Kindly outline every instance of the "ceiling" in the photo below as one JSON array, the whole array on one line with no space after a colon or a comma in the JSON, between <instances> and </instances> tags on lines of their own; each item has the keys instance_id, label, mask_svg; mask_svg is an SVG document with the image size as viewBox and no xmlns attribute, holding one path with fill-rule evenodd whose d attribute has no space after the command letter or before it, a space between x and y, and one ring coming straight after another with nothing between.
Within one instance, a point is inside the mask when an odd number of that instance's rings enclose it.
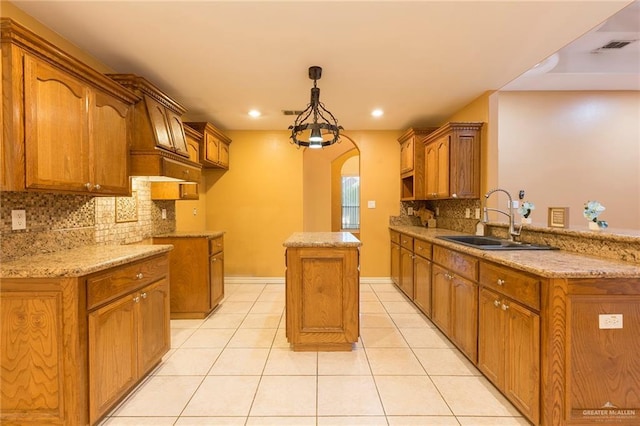
<instances>
[{"instance_id":1,"label":"ceiling","mask_svg":"<svg viewBox=\"0 0 640 426\"><path fill-rule=\"evenodd\" d=\"M323 67L320 99L346 130L403 129L412 126L436 125L484 92L506 86L513 90L547 87L540 80L514 81L521 74L594 28L608 42L606 19L628 5L631 0L445 1L204 1L65 1L12 1L12 3L118 72L140 74L158 86L186 107L189 120L207 120L224 129L286 129L294 119L282 115L283 110L302 110L308 104L311 85L306 69L314 64ZM588 72L576 71L577 62L567 59L574 50L561 50L557 66L545 76L574 79L603 73L599 67ZM640 90L637 43L635 49L635 72L623 71L629 89ZM376 120L369 113L375 108L382 108L386 113ZM259 109L263 114L255 120L247 115L250 109ZM631 20L638 21L637 2ZM619 83L624 79L607 77L603 79ZM601 58L610 53L589 54ZM549 69L548 61L537 68Z\"/></svg>"}]
</instances>

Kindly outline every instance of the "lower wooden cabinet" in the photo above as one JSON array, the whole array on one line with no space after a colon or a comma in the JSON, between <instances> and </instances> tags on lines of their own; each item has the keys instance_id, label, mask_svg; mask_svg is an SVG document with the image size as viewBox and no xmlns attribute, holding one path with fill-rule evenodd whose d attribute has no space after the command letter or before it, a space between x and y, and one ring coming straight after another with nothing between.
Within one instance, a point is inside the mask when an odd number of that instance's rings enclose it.
<instances>
[{"instance_id":1,"label":"lower wooden cabinet","mask_svg":"<svg viewBox=\"0 0 640 426\"><path fill-rule=\"evenodd\" d=\"M171 244L175 248L169 253L170 263L171 289L170 294L171 318L206 318L224 297L224 246L222 233L197 233L195 234L184 234L166 235L153 238L154 244Z\"/></svg>"},{"instance_id":2,"label":"lower wooden cabinet","mask_svg":"<svg viewBox=\"0 0 640 426\"><path fill-rule=\"evenodd\" d=\"M0 300L2 350L0 354L0 396L0 422L4 425L41 425L45 424L78 425L95 424L133 389L161 359L170 347L168 255L165 253L80 277L40 278L19 278L3 279Z\"/></svg>"},{"instance_id":3,"label":"lower wooden cabinet","mask_svg":"<svg viewBox=\"0 0 640 426\"><path fill-rule=\"evenodd\" d=\"M403 247L400 250L400 282L399 286L402 291L412 300L414 296L414 256L413 251Z\"/></svg>"},{"instance_id":4,"label":"lower wooden cabinet","mask_svg":"<svg viewBox=\"0 0 640 426\"><path fill-rule=\"evenodd\" d=\"M447 335L451 335L451 287L448 276L447 270L437 265L433 265L432 270L432 321Z\"/></svg>"},{"instance_id":5,"label":"lower wooden cabinet","mask_svg":"<svg viewBox=\"0 0 640 426\"><path fill-rule=\"evenodd\" d=\"M523 414L536 425L539 421L540 403L540 318L538 314L495 292L482 287L480 292L479 321L479 343L478 366L485 376L496 385Z\"/></svg>"},{"instance_id":6,"label":"lower wooden cabinet","mask_svg":"<svg viewBox=\"0 0 640 426\"><path fill-rule=\"evenodd\" d=\"M359 248L352 247L286 247L286 335L293 351L350 351L359 338Z\"/></svg>"},{"instance_id":7,"label":"lower wooden cabinet","mask_svg":"<svg viewBox=\"0 0 640 426\"><path fill-rule=\"evenodd\" d=\"M418 255L416 255L414 259L414 302L419 309L428 317L431 318L432 314L431 299L432 290L431 281L432 268L431 263L429 260Z\"/></svg>"},{"instance_id":8,"label":"lower wooden cabinet","mask_svg":"<svg viewBox=\"0 0 640 426\"><path fill-rule=\"evenodd\" d=\"M390 247L390 255L391 275L391 279L394 284L398 286L400 285L400 248L399 244L393 242L393 238Z\"/></svg>"}]
</instances>

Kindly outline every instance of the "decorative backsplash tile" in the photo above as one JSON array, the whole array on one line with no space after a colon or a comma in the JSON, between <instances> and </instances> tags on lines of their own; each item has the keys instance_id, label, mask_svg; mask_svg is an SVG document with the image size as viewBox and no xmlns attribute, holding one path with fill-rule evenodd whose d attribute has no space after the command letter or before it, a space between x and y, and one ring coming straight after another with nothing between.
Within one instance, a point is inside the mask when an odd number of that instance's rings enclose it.
<instances>
[{"instance_id":1,"label":"decorative backsplash tile","mask_svg":"<svg viewBox=\"0 0 640 426\"><path fill-rule=\"evenodd\" d=\"M134 219L134 200L129 197L95 197L75 195L23 192L0 192L0 260L7 260L39 253L52 252L94 244L126 244L139 242L159 233L167 233L175 230L175 201L152 201L150 197L150 182L133 178L132 189L136 195L135 201L137 220ZM26 209L27 230L11 231L11 213L13 209ZM132 221L124 222L116 222L116 199L123 200L121 213ZM162 219L162 209L166 209L166 219Z\"/></svg>"}]
</instances>

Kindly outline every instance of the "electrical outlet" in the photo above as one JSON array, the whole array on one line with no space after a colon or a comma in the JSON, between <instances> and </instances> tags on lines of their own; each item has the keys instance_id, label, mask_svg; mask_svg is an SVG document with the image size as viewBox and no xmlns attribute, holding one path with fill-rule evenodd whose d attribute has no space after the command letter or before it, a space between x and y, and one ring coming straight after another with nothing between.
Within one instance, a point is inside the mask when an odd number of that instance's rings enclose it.
<instances>
[{"instance_id":1,"label":"electrical outlet","mask_svg":"<svg viewBox=\"0 0 640 426\"><path fill-rule=\"evenodd\" d=\"M515 210L516 209L519 207L519 201L517 200L513 200L512 202L512 206Z\"/></svg>"},{"instance_id":2,"label":"electrical outlet","mask_svg":"<svg viewBox=\"0 0 640 426\"><path fill-rule=\"evenodd\" d=\"M24 210L13 210L11 211L12 221L12 230L22 230L26 229L26 211Z\"/></svg>"},{"instance_id":3,"label":"electrical outlet","mask_svg":"<svg viewBox=\"0 0 640 426\"><path fill-rule=\"evenodd\" d=\"M465 218L467 218L467 219L471 217L471 212L470 208L466 208L465 213Z\"/></svg>"},{"instance_id":4,"label":"electrical outlet","mask_svg":"<svg viewBox=\"0 0 640 426\"><path fill-rule=\"evenodd\" d=\"M439 207L436 207L435 210L435 216L439 216Z\"/></svg>"},{"instance_id":5,"label":"electrical outlet","mask_svg":"<svg viewBox=\"0 0 640 426\"><path fill-rule=\"evenodd\" d=\"M376 207L376 201L374 200L371 200L367 201L367 207L370 209L375 209Z\"/></svg>"},{"instance_id":6,"label":"electrical outlet","mask_svg":"<svg viewBox=\"0 0 640 426\"><path fill-rule=\"evenodd\" d=\"M414 214L414 211L412 207L408 207L407 210L407 214L411 216L412 215Z\"/></svg>"},{"instance_id":7,"label":"electrical outlet","mask_svg":"<svg viewBox=\"0 0 640 426\"><path fill-rule=\"evenodd\" d=\"M599 314L599 329L623 329L623 314Z\"/></svg>"},{"instance_id":8,"label":"electrical outlet","mask_svg":"<svg viewBox=\"0 0 640 426\"><path fill-rule=\"evenodd\" d=\"M196 216L197 214L197 208L193 208L193 215Z\"/></svg>"},{"instance_id":9,"label":"electrical outlet","mask_svg":"<svg viewBox=\"0 0 640 426\"><path fill-rule=\"evenodd\" d=\"M166 220L167 218L167 213L166 209L162 209L161 212L161 216L163 220Z\"/></svg>"},{"instance_id":10,"label":"electrical outlet","mask_svg":"<svg viewBox=\"0 0 640 426\"><path fill-rule=\"evenodd\" d=\"M480 208L476 208L475 211L475 219L480 219L481 215L481 210Z\"/></svg>"}]
</instances>

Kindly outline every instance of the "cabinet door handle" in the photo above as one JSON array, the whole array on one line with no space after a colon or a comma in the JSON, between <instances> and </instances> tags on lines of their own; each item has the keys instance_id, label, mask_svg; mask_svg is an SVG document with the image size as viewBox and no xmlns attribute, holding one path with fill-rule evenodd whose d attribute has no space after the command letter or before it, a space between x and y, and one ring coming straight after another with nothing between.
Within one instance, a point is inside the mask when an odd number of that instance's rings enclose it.
<instances>
[{"instance_id":1,"label":"cabinet door handle","mask_svg":"<svg viewBox=\"0 0 640 426\"><path fill-rule=\"evenodd\" d=\"M495 307L500 307L501 303L499 300L494 300L494 302L493 302Z\"/></svg>"},{"instance_id":2,"label":"cabinet door handle","mask_svg":"<svg viewBox=\"0 0 640 426\"><path fill-rule=\"evenodd\" d=\"M501 307L503 311L505 311L509 309L509 305L507 305L503 303Z\"/></svg>"},{"instance_id":3,"label":"cabinet door handle","mask_svg":"<svg viewBox=\"0 0 640 426\"><path fill-rule=\"evenodd\" d=\"M144 292L139 295L143 298L141 299L146 299L147 297L147 293L145 292Z\"/></svg>"},{"instance_id":4,"label":"cabinet door handle","mask_svg":"<svg viewBox=\"0 0 640 426\"><path fill-rule=\"evenodd\" d=\"M140 280L141 279L144 277L143 273L140 272L136 274L136 279Z\"/></svg>"},{"instance_id":5,"label":"cabinet door handle","mask_svg":"<svg viewBox=\"0 0 640 426\"><path fill-rule=\"evenodd\" d=\"M457 198L457 194L455 193L453 193L452 196L453 198Z\"/></svg>"},{"instance_id":6,"label":"cabinet door handle","mask_svg":"<svg viewBox=\"0 0 640 426\"><path fill-rule=\"evenodd\" d=\"M94 187L95 190L99 190L101 189L101 185L100 184L96 184Z\"/></svg>"},{"instance_id":7,"label":"cabinet door handle","mask_svg":"<svg viewBox=\"0 0 640 426\"><path fill-rule=\"evenodd\" d=\"M140 299L140 297L139 296L135 296L133 299L134 303L139 303Z\"/></svg>"},{"instance_id":8,"label":"cabinet door handle","mask_svg":"<svg viewBox=\"0 0 640 426\"><path fill-rule=\"evenodd\" d=\"M502 286L505 284L505 280L501 279L497 279L497 285Z\"/></svg>"},{"instance_id":9,"label":"cabinet door handle","mask_svg":"<svg viewBox=\"0 0 640 426\"><path fill-rule=\"evenodd\" d=\"M91 190L92 185L90 184L92 183L88 182L84 184L84 186L87 190Z\"/></svg>"}]
</instances>

